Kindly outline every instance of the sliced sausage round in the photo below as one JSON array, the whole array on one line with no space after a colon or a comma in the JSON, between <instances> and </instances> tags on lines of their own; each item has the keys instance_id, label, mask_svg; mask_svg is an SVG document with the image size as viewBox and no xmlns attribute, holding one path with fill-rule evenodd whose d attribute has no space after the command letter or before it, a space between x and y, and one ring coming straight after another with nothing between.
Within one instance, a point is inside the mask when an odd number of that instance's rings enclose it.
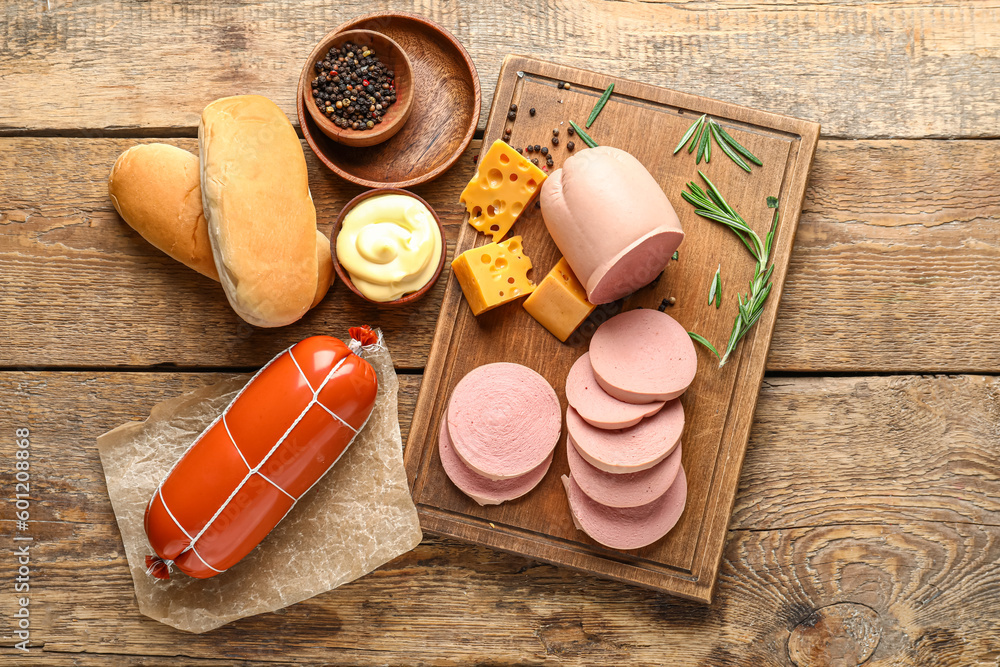
<instances>
[{"instance_id":1,"label":"sliced sausage round","mask_svg":"<svg viewBox=\"0 0 1000 667\"><path fill-rule=\"evenodd\" d=\"M686 503L687 485L685 474L682 467L675 481L664 494L652 502L639 507L629 508L613 508L598 503L586 495L572 477L563 476L562 480L566 489L572 517L576 526L597 542L611 548L624 550L641 548L659 540L675 526L683 512Z\"/></svg>"},{"instance_id":2,"label":"sliced sausage round","mask_svg":"<svg viewBox=\"0 0 1000 667\"><path fill-rule=\"evenodd\" d=\"M509 479L523 475L537 468L550 456L561 434L562 419L559 400L552 386L534 370L518 364L502 362L480 366L467 373L455 387L448 407L446 419L453 448L465 464L476 472L492 480Z\"/></svg>"},{"instance_id":3,"label":"sliced sausage round","mask_svg":"<svg viewBox=\"0 0 1000 667\"><path fill-rule=\"evenodd\" d=\"M572 406L583 419L593 426L604 429L620 429L635 425L643 418L653 415L661 409L665 403L661 401L643 404L628 403L617 399L608 394L598 383L594 375L589 351L576 360L567 377L565 390L568 403Z\"/></svg>"},{"instance_id":4,"label":"sliced sausage round","mask_svg":"<svg viewBox=\"0 0 1000 667\"><path fill-rule=\"evenodd\" d=\"M572 407L567 409L567 433L578 451L591 465L610 473L633 473L651 468L668 456L679 443L684 424L684 412L679 400L675 399L667 403L661 411L636 425L625 429L609 430L596 428L585 422Z\"/></svg>"},{"instance_id":5,"label":"sliced sausage round","mask_svg":"<svg viewBox=\"0 0 1000 667\"><path fill-rule=\"evenodd\" d=\"M593 336L590 347L590 357L595 377L602 388L614 398L631 403L645 403L670 400L683 394L694 378L697 368L697 357L693 342L683 326L667 314L651 309L637 309L614 316L599 327Z\"/></svg>"},{"instance_id":6,"label":"sliced sausage round","mask_svg":"<svg viewBox=\"0 0 1000 667\"><path fill-rule=\"evenodd\" d=\"M674 482L681 467L682 446L680 444L662 461L651 468L633 473L614 474L599 469L593 466L582 457L574 445L570 441L567 445L567 457L572 478L589 497L597 502L610 507L635 507L647 504L664 494Z\"/></svg>"},{"instance_id":7,"label":"sliced sausage round","mask_svg":"<svg viewBox=\"0 0 1000 667\"><path fill-rule=\"evenodd\" d=\"M547 472L553 459L554 450L542 464L525 475L503 480L491 480L477 473L464 464L455 452L450 439L447 422L442 420L439 439L439 453L442 465L446 473L453 483L464 493L481 505L494 505L523 496L535 487L543 478Z\"/></svg>"}]
</instances>

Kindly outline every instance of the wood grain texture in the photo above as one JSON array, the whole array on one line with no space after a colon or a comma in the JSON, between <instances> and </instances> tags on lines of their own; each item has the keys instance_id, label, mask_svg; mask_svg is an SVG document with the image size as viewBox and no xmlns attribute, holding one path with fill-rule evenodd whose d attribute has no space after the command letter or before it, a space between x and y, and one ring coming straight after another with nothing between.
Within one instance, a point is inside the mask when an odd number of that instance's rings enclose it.
<instances>
[{"instance_id":1,"label":"wood grain texture","mask_svg":"<svg viewBox=\"0 0 1000 667\"><path fill-rule=\"evenodd\" d=\"M155 402L225 377L210 373L7 372L0 374L0 434L26 424L32 431L34 564L31 601L35 652L22 657L8 635L0 643L0 661L9 664L184 664L320 662L335 665L467 664L806 665L838 664L876 641L872 665L994 665L1000 655L1000 529L996 524L1000 478L986 463L1000 456L996 426L1000 412L1000 379L971 376L947 377L784 378L763 385L734 520L727 543L715 603L704 606L471 545L429 537L418 547L357 582L276 613L245 619L200 636L185 634L140 616L93 440L103 431L126 420L144 418ZM405 432L420 376L401 377L401 422ZM14 560L9 540L0 545L0 577L11 580ZM841 627L852 617L861 639L851 643L849 633L816 635L817 629ZM825 492L806 489L807 481L835 479ZM0 598L0 614L10 619L13 596ZM925 468L934 491L911 482ZM12 442L0 441L0 457L10 461ZM781 416L800 411L806 415L804 425ZM792 507L785 520L774 513L780 504ZM6 513L0 522L5 535L13 529ZM0 481L6 489L12 473L3 467ZM827 401L833 405L833 418L822 419ZM896 409L879 420L887 405Z\"/></svg>"},{"instance_id":2,"label":"wood grain texture","mask_svg":"<svg viewBox=\"0 0 1000 667\"><path fill-rule=\"evenodd\" d=\"M942 5L930 1L773 3L743 0L621 3L610 0L524 2L433 0L347 0L333 4L318 1L274 0L264 3L219 3L206 0L181 4L82 1L71 2L15 0L3 5L0 95L0 128L19 130L46 128L193 128L204 105L218 97L252 91L271 97L293 118L297 76L310 50L328 30L352 16L383 10L413 11L442 24L469 49L482 80L484 99L490 99L501 60L507 53L524 53L610 74L623 74L622 62L628 62L629 78L820 122L831 137L996 137L1000 66L1000 7L995 0L980 0Z\"/></svg>"},{"instance_id":3,"label":"wood grain texture","mask_svg":"<svg viewBox=\"0 0 1000 667\"><path fill-rule=\"evenodd\" d=\"M1000 346L987 344L1000 329L1000 234L1000 170L1000 141L821 141L816 154L767 365L768 371L835 372L1000 372ZM250 328L232 313L217 285L180 265L148 245L118 217L107 198L106 177L117 156L137 139L0 138L0 150L11 167L0 171L0 256L6 288L0 291L0 310L9 344L0 347L0 366L75 366L176 364L185 367L256 367L309 333L336 333L358 322L381 322L398 366L418 369L425 364L447 274L416 307L394 312L365 306L337 284L317 311L295 326L274 330ZM458 196L475 169L471 158L481 150L477 140L457 165L436 182L413 189L441 215L452 250L464 217ZM328 232L341 207L360 191L330 174L307 152L311 185L321 228ZM166 140L196 152L195 139Z\"/></svg>"},{"instance_id":4,"label":"wood grain texture","mask_svg":"<svg viewBox=\"0 0 1000 667\"><path fill-rule=\"evenodd\" d=\"M754 263L737 237L722 225L699 218L688 206L677 210L686 234L680 249L684 261L663 260L660 276L619 304L603 304L564 345L537 323L517 301L474 317L454 276L449 277L404 460L423 529L705 602L711 600L751 423L786 274L807 179L820 128L815 124L518 56L505 58L482 145L490 145L509 129L511 146L548 141L553 128L573 118L583 119L611 83L616 88L590 131L596 142L625 149L647 167L660 189L678 193L699 172L688 154L672 156L659 149L683 135L693 120L706 113L720 120L762 162L753 179L722 156L701 168L763 239L774 218L765 203L766 192L781 199L771 255L771 296L756 324L724 369L705 349L698 352L699 372L681 399L685 420L683 464L687 480L686 506L668 535L638 550L611 550L576 530L560 478L569 471L563 461L566 435L555 445L559 455L549 473L528 497L496 506L481 506L451 488L436 450L447 398L466 374L484 364L502 362L520 363L538 372L554 388L564 410L568 408L563 389L568 370L586 349L595 328L620 310L660 307L668 297L677 300L669 313L685 329L719 342L727 340L738 310L732 298L718 313L703 301L717 260L726 265L729 284L745 285L751 281ZM539 279L557 262L561 254L546 229L541 211L528 206L514 227ZM491 240L471 226L463 226L456 241L455 255L483 245ZM547 153L557 169L573 158L567 148L552 145ZM507 110L515 106L536 111L511 120Z\"/></svg>"}]
</instances>

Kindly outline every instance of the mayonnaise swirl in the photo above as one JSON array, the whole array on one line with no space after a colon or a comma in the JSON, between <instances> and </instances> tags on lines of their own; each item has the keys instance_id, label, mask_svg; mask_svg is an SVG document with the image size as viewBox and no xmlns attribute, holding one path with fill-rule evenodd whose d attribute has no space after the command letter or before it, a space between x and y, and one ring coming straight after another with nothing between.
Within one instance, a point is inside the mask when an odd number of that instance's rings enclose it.
<instances>
[{"instance_id":1,"label":"mayonnaise swirl","mask_svg":"<svg viewBox=\"0 0 1000 667\"><path fill-rule=\"evenodd\" d=\"M432 213L422 202L410 196L395 193L374 196L360 202L344 218L337 240L336 250L338 261L348 272L354 285L365 296L373 301L384 302L395 300L426 285L434 277L442 252L441 234Z\"/></svg>"}]
</instances>

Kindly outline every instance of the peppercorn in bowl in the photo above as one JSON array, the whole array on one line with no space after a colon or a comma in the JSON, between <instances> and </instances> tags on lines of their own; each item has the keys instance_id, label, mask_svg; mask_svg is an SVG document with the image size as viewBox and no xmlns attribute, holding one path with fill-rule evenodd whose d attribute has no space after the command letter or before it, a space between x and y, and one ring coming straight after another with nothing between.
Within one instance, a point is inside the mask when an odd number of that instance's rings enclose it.
<instances>
[{"instance_id":1,"label":"peppercorn in bowl","mask_svg":"<svg viewBox=\"0 0 1000 667\"><path fill-rule=\"evenodd\" d=\"M300 81L304 107L323 134L342 144L358 147L371 146L391 138L403 127L410 115L413 104L413 73L409 58L397 43L383 34L368 30L350 30L328 34L313 50L303 69Z\"/></svg>"}]
</instances>

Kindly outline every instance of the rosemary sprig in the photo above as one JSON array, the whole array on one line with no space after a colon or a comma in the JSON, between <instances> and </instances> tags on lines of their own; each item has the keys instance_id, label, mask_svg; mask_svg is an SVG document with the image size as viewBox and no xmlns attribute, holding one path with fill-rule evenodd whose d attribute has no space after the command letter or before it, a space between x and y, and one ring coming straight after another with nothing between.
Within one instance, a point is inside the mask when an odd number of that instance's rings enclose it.
<instances>
[{"instance_id":1,"label":"rosemary sprig","mask_svg":"<svg viewBox=\"0 0 1000 667\"><path fill-rule=\"evenodd\" d=\"M747 172L752 171L747 161L758 166L762 166L762 161L741 145L726 132L720 124L706 114L695 120L685 133L673 153L677 153L687 144L689 153L693 153L697 148L696 159L696 164L700 164L701 158L705 158L706 163L710 162L712 139L728 157L741 168Z\"/></svg>"},{"instance_id":2,"label":"rosemary sprig","mask_svg":"<svg viewBox=\"0 0 1000 667\"><path fill-rule=\"evenodd\" d=\"M609 99L614 89L614 83L611 83L606 89L596 104L586 122L585 127L589 129Z\"/></svg>"},{"instance_id":3,"label":"rosemary sprig","mask_svg":"<svg viewBox=\"0 0 1000 667\"><path fill-rule=\"evenodd\" d=\"M721 357L715 347L706 339L698 334L689 331L688 333L691 338L696 341L700 343L706 347L715 354L717 358L721 358Z\"/></svg>"},{"instance_id":4,"label":"rosemary sprig","mask_svg":"<svg viewBox=\"0 0 1000 667\"><path fill-rule=\"evenodd\" d=\"M573 121L571 119L569 122L584 143L589 147L594 148L599 145L581 128Z\"/></svg>"},{"instance_id":5,"label":"rosemary sprig","mask_svg":"<svg viewBox=\"0 0 1000 667\"><path fill-rule=\"evenodd\" d=\"M675 155L685 145L692 136L700 130L704 121L707 116L703 115L690 126L673 152ZM688 152L692 152L690 148Z\"/></svg>"},{"instance_id":6,"label":"rosemary sprig","mask_svg":"<svg viewBox=\"0 0 1000 667\"><path fill-rule=\"evenodd\" d=\"M722 292L721 281L721 262L713 278L710 288L708 304L711 305L715 302L716 309L721 307Z\"/></svg>"},{"instance_id":7,"label":"rosemary sprig","mask_svg":"<svg viewBox=\"0 0 1000 667\"><path fill-rule=\"evenodd\" d=\"M720 360L720 367L724 365L740 341L760 318L766 300L772 289L770 278L774 268L771 258L775 231L779 219L778 200L774 197L767 197L767 207L775 209L770 229L763 240L726 201L714 184L699 169L699 174L708 188L703 189L693 181L688 183L688 191L682 192L682 197L694 206L698 215L723 224L730 228L744 244L757 262L747 295L738 295L738 312L725 351Z\"/></svg>"}]
</instances>

